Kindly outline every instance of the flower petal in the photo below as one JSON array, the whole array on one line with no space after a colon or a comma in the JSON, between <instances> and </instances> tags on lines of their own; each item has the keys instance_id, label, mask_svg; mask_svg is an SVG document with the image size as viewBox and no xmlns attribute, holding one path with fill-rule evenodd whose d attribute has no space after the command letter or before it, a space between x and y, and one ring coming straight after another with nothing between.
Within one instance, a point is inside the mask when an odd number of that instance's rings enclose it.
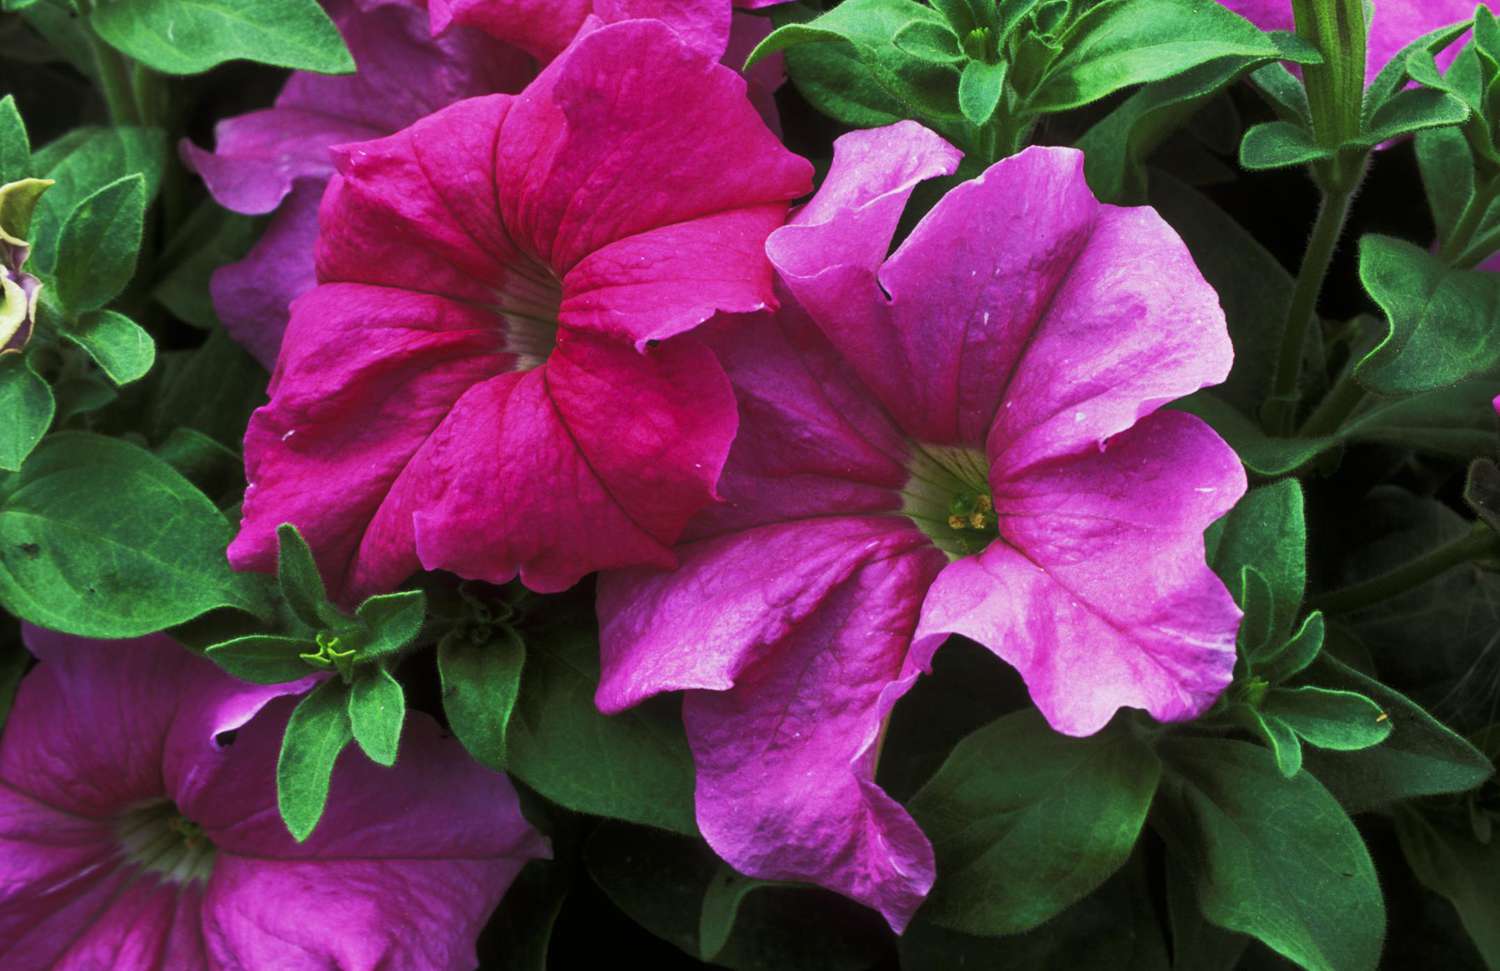
<instances>
[{"instance_id":1,"label":"flower petal","mask_svg":"<svg viewBox=\"0 0 1500 971\"><path fill-rule=\"evenodd\" d=\"M946 560L913 526L897 517L865 517L778 524L679 547L682 566L670 575L639 570L606 574L599 582L603 675L597 699L603 711L617 711L652 693L686 687L716 689L688 693L683 716L696 761L698 824L709 844L735 868L756 878L811 881L876 908L899 930L909 920L934 880L931 847L905 811L873 784L874 747L883 719L895 699L889 688L901 677L922 594Z\"/></svg>"},{"instance_id":2,"label":"flower petal","mask_svg":"<svg viewBox=\"0 0 1500 971\"><path fill-rule=\"evenodd\" d=\"M1191 718L1208 708L1231 679L1240 613L1226 589L1204 562L1203 529L1233 506L1245 488L1244 472L1233 452L1202 421L1181 413L1163 410L1109 441L1104 448L1032 468L1023 476L993 484L1001 538L977 556L955 561L943 571L927 596L913 651L922 664L949 634L961 634L986 645L1021 672L1038 707L1055 729L1085 736L1103 728L1119 707L1141 707L1163 722Z\"/></svg>"},{"instance_id":3,"label":"flower petal","mask_svg":"<svg viewBox=\"0 0 1500 971\"><path fill-rule=\"evenodd\" d=\"M710 501L737 423L731 390L712 354L696 341L680 337L640 354L616 343L564 332L549 362L506 388L493 383L465 395L421 459L424 477L439 484L415 513L417 544L424 566L499 583L519 573L530 588L546 592L568 588L589 571L644 563L671 566L670 547L692 514Z\"/></svg>"}]
</instances>

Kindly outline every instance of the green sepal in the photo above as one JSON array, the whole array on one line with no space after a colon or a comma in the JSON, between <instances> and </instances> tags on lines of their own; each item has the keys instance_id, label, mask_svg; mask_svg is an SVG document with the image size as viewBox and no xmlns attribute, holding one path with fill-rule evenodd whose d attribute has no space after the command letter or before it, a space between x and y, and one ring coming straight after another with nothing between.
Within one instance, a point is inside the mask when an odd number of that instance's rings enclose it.
<instances>
[{"instance_id":1,"label":"green sepal","mask_svg":"<svg viewBox=\"0 0 1500 971\"><path fill-rule=\"evenodd\" d=\"M1298 631L1275 649L1250 658L1251 669L1272 684L1279 684L1302 672L1317 658L1322 649L1325 636L1325 623L1322 613L1314 612L1306 617Z\"/></svg>"},{"instance_id":2,"label":"green sepal","mask_svg":"<svg viewBox=\"0 0 1500 971\"><path fill-rule=\"evenodd\" d=\"M206 650L206 656L232 675L247 682L269 685L296 681L315 672L300 656L312 645L304 638L258 634L250 635L211 645Z\"/></svg>"},{"instance_id":3,"label":"green sepal","mask_svg":"<svg viewBox=\"0 0 1500 971\"><path fill-rule=\"evenodd\" d=\"M277 762L277 800L280 816L296 842L304 842L317 826L326 805L332 773L339 755L353 738L348 709L349 687L335 677L322 682L298 703L286 726Z\"/></svg>"},{"instance_id":4,"label":"green sepal","mask_svg":"<svg viewBox=\"0 0 1500 971\"><path fill-rule=\"evenodd\" d=\"M1232 709L1231 716L1247 729L1261 737L1274 756L1278 770L1283 777L1290 779L1301 771L1303 763L1302 745L1297 734L1292 727L1277 717L1250 705L1240 705Z\"/></svg>"},{"instance_id":5,"label":"green sepal","mask_svg":"<svg viewBox=\"0 0 1500 971\"><path fill-rule=\"evenodd\" d=\"M371 596L356 609L356 618L365 625L368 634L359 647L358 655L361 660L372 660L394 654L411 644L420 635L426 616L426 596L420 589Z\"/></svg>"},{"instance_id":6,"label":"green sepal","mask_svg":"<svg viewBox=\"0 0 1500 971\"><path fill-rule=\"evenodd\" d=\"M1243 612L1237 639L1237 647L1241 657L1253 658L1265 650L1275 637L1275 607L1274 596L1268 582L1258 569L1250 564L1242 568L1238 594L1236 600Z\"/></svg>"},{"instance_id":7,"label":"green sepal","mask_svg":"<svg viewBox=\"0 0 1500 971\"><path fill-rule=\"evenodd\" d=\"M903 52L919 59L937 64L957 64L965 59L965 55L959 45L959 39L948 26L928 20L914 20L898 30L893 39L894 45Z\"/></svg>"},{"instance_id":8,"label":"green sepal","mask_svg":"<svg viewBox=\"0 0 1500 971\"><path fill-rule=\"evenodd\" d=\"M298 620L314 631L328 627L330 607L324 585L311 549L292 523L283 523L277 528L278 544L277 576L283 598Z\"/></svg>"},{"instance_id":9,"label":"green sepal","mask_svg":"<svg viewBox=\"0 0 1500 971\"><path fill-rule=\"evenodd\" d=\"M1240 145L1239 164L1248 171L1262 171L1301 166L1306 164L1331 160L1336 152L1319 144L1311 131L1287 121L1273 121L1256 125L1247 130Z\"/></svg>"},{"instance_id":10,"label":"green sepal","mask_svg":"<svg viewBox=\"0 0 1500 971\"><path fill-rule=\"evenodd\" d=\"M365 665L357 668L348 695L348 711L351 733L359 746L370 759L380 765L389 766L395 765L405 713L405 697L401 684L381 665Z\"/></svg>"},{"instance_id":11,"label":"green sepal","mask_svg":"<svg viewBox=\"0 0 1500 971\"><path fill-rule=\"evenodd\" d=\"M1003 95L1008 66L1005 62L991 63L971 59L963 66L958 89L959 108L970 123L980 127L987 125L994 116Z\"/></svg>"},{"instance_id":12,"label":"green sepal","mask_svg":"<svg viewBox=\"0 0 1500 971\"><path fill-rule=\"evenodd\" d=\"M448 635L439 642L437 653L444 712L455 735L476 760L497 771L504 771L508 761L508 736L511 720L520 691L527 647L521 637L509 627L501 627L489 642L477 643L458 633Z\"/></svg>"}]
</instances>

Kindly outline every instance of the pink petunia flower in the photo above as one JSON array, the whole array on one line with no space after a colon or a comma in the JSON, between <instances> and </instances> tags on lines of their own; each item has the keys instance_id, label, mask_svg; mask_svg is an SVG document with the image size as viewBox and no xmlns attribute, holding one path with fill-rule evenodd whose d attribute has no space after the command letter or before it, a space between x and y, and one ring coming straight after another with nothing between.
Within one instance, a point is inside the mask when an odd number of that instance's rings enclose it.
<instances>
[{"instance_id":1,"label":"pink petunia flower","mask_svg":"<svg viewBox=\"0 0 1500 971\"><path fill-rule=\"evenodd\" d=\"M810 189L811 165L784 150L744 98L745 82L654 20L587 25L581 37L521 94L463 101L387 139L339 148L337 175L322 204L318 287L296 301L268 403L252 417L246 440L248 481L242 529L229 551L237 568L272 569L278 523L290 521L302 529L337 594L347 599L389 588L422 566L500 583L517 576L536 591L560 591L596 569L637 564L673 565L671 547L689 517L710 500L738 421L732 391L712 352L687 333L718 311L752 312L774 300L764 240L785 218L788 202Z\"/></svg>"},{"instance_id":2,"label":"pink petunia flower","mask_svg":"<svg viewBox=\"0 0 1500 971\"><path fill-rule=\"evenodd\" d=\"M0 966L10 969L206 971L216 969L465 971L474 966L476 934L527 860L548 857L547 843L525 822L508 780L474 763L425 716L409 715L396 768L384 769L349 751L333 776L328 812L313 835L300 845L287 833L275 806L278 743L298 685L263 687L241 683L161 637L106 644L30 629L25 639L42 663L24 679L0 744Z\"/></svg>"},{"instance_id":3,"label":"pink petunia flower","mask_svg":"<svg viewBox=\"0 0 1500 971\"><path fill-rule=\"evenodd\" d=\"M558 55L571 41L591 14L608 23L637 18L658 19L671 25L702 50L716 58L723 54L732 8L759 9L788 1L783 0L720 0L427 0L432 30L437 35L456 25L473 27L519 47L544 62Z\"/></svg>"},{"instance_id":4,"label":"pink petunia flower","mask_svg":"<svg viewBox=\"0 0 1500 971\"><path fill-rule=\"evenodd\" d=\"M758 878L814 881L876 908L900 931L932 886L932 848L910 817L872 781L885 717L951 633L980 641L1021 672L1037 705L1055 729L1079 736L1099 731L1120 707L1143 708L1161 721L1194 718L1230 683L1240 611L1204 561L1203 531L1244 493L1245 475L1232 450L1198 419L1161 406L1227 376L1233 355L1218 301L1177 236L1153 211L1100 205L1087 190L1078 151L1033 147L950 192L887 259L899 215L917 182L955 170L960 153L925 128L906 122L840 138L829 178L814 198L767 245L789 292L781 311L705 328L737 391L742 424L719 488L726 502L704 510L683 534L675 573L636 569L602 574L598 588L604 670L596 703L614 713L660 692L687 689L683 716L697 766L697 820L706 839L733 867Z\"/></svg>"},{"instance_id":5,"label":"pink petunia flower","mask_svg":"<svg viewBox=\"0 0 1500 971\"><path fill-rule=\"evenodd\" d=\"M220 121L216 129L216 148L212 154L184 141L181 152L187 165L201 174L217 203L243 214L276 213L265 233L245 259L216 270L210 283L215 309L229 333L269 369L274 365L292 299L315 286L314 254L318 202L334 170L331 146L386 136L455 101L475 95L520 90L536 71L530 57L477 31L457 30L440 39L430 39L422 11L388 0L325 0L325 6L339 27L359 68L353 76L330 77L306 72L293 73L273 107Z\"/></svg>"},{"instance_id":6,"label":"pink petunia flower","mask_svg":"<svg viewBox=\"0 0 1500 971\"><path fill-rule=\"evenodd\" d=\"M1472 18L1476 4L1473 0L1382 0L1374 4L1367 32L1366 83L1370 82L1389 61L1407 45L1434 30ZM1218 0L1221 4L1265 30L1294 31L1295 23L1291 0ZM1437 59L1440 68L1446 69L1462 48L1456 43L1440 54Z\"/></svg>"}]
</instances>

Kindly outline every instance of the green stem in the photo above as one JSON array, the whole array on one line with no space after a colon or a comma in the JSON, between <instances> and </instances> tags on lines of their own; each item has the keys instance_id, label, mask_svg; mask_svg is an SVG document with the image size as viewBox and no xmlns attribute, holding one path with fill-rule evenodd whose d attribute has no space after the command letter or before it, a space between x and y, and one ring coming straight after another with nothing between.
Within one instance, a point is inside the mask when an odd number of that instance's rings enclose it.
<instances>
[{"instance_id":1,"label":"green stem","mask_svg":"<svg viewBox=\"0 0 1500 971\"><path fill-rule=\"evenodd\" d=\"M1309 417L1298 433L1298 437L1311 438L1331 435L1338 431L1364 400L1365 390L1354 380L1351 366L1340 377L1332 388Z\"/></svg>"},{"instance_id":2,"label":"green stem","mask_svg":"<svg viewBox=\"0 0 1500 971\"><path fill-rule=\"evenodd\" d=\"M1384 575L1338 590L1309 598L1308 605L1312 608L1331 613L1342 613L1379 603L1414 589L1452 568L1500 551L1500 539L1485 523L1476 523L1472 529L1462 537L1431 551Z\"/></svg>"},{"instance_id":3,"label":"green stem","mask_svg":"<svg viewBox=\"0 0 1500 971\"><path fill-rule=\"evenodd\" d=\"M1277 408L1267 415L1268 432L1280 435L1290 434L1294 426L1297 400L1308 329L1313 319L1317 303L1354 196L1354 187L1325 189L1310 242L1305 254L1292 296L1283 330L1279 356L1273 386L1273 404Z\"/></svg>"},{"instance_id":4,"label":"green stem","mask_svg":"<svg viewBox=\"0 0 1500 971\"><path fill-rule=\"evenodd\" d=\"M131 67L127 59L101 40L90 35L90 44L94 57L98 82L113 123L119 125L137 125L142 122L131 71Z\"/></svg>"},{"instance_id":5,"label":"green stem","mask_svg":"<svg viewBox=\"0 0 1500 971\"><path fill-rule=\"evenodd\" d=\"M1447 241L1440 247L1438 255L1441 260L1452 265L1458 265L1482 224L1485 216L1494 200L1497 187L1493 182L1477 188L1467 202Z\"/></svg>"}]
</instances>

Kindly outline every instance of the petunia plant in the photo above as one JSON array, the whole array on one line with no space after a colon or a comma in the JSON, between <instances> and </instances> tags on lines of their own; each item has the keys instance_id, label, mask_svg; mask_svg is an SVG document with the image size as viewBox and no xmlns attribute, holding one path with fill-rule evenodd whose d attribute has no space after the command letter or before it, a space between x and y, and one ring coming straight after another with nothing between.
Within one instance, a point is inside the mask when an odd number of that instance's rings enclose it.
<instances>
[{"instance_id":1,"label":"petunia plant","mask_svg":"<svg viewBox=\"0 0 1500 971\"><path fill-rule=\"evenodd\" d=\"M1500 646L1500 20L1472 0L0 0L0 969L567 970L611 961L741 971L949 971L954 968L1312 971L1500 967Z\"/></svg>"}]
</instances>

